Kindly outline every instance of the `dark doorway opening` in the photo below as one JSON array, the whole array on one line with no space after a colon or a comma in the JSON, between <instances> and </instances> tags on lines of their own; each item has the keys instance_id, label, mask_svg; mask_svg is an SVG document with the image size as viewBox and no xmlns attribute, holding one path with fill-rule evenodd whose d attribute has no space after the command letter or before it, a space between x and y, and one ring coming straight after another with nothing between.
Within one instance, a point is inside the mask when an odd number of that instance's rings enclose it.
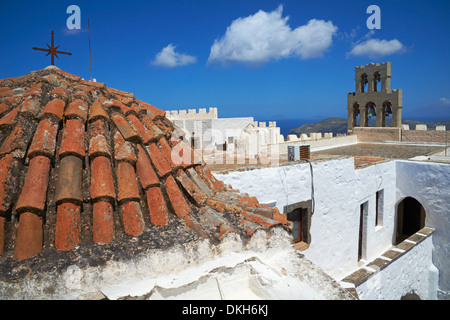
<instances>
[{"instance_id":1,"label":"dark doorway opening","mask_svg":"<svg viewBox=\"0 0 450 320\"><path fill-rule=\"evenodd\" d=\"M366 253L366 247L367 225L368 205L368 201L360 205L360 218L359 229L358 250L358 261L359 261L365 257Z\"/></svg>"},{"instance_id":2,"label":"dark doorway opening","mask_svg":"<svg viewBox=\"0 0 450 320\"><path fill-rule=\"evenodd\" d=\"M299 208L298 208L287 214L287 219L292 222L293 222L293 229L292 227L293 236L295 243L303 241L303 210L305 209Z\"/></svg>"},{"instance_id":3,"label":"dark doorway opening","mask_svg":"<svg viewBox=\"0 0 450 320\"><path fill-rule=\"evenodd\" d=\"M396 241L395 245L401 242L421 229L425 226L425 220L426 214L424 209L420 202L415 199L411 197L406 197L398 204L397 209L397 218Z\"/></svg>"}]
</instances>

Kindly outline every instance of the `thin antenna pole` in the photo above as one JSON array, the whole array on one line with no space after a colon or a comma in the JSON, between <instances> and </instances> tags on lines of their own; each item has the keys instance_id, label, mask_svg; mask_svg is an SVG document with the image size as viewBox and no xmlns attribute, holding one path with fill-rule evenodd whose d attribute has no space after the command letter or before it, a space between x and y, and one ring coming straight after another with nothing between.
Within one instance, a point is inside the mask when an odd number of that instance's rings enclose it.
<instances>
[{"instance_id":1,"label":"thin antenna pole","mask_svg":"<svg viewBox=\"0 0 450 320\"><path fill-rule=\"evenodd\" d=\"M89 18L88 21L88 29L89 45L89 51L90 65L90 69L91 81L93 81L92 72L92 67L91 52L91 48L90 35L90 31Z\"/></svg>"}]
</instances>

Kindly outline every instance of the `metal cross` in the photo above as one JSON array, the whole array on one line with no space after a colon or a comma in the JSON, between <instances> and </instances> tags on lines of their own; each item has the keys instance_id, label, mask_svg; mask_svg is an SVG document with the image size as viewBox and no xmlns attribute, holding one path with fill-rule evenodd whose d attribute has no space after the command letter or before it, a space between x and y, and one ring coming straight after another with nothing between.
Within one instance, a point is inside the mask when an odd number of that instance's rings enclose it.
<instances>
[{"instance_id":1,"label":"metal cross","mask_svg":"<svg viewBox=\"0 0 450 320\"><path fill-rule=\"evenodd\" d=\"M54 31L51 31L51 46L49 46L46 42L48 49L46 49L34 47L32 49L41 51L48 52L46 56L51 55L51 65L54 65L54 56L56 56L59 60L57 53L62 54L72 55L72 53L60 51L57 51L57 50L59 46L55 47L54 46Z\"/></svg>"}]
</instances>

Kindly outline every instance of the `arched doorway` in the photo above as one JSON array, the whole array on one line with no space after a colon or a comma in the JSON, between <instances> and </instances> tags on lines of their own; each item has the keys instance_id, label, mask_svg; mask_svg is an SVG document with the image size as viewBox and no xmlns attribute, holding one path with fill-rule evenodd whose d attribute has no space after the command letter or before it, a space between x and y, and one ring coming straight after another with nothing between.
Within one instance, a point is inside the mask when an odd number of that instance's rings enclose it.
<instances>
[{"instance_id":1,"label":"arched doorway","mask_svg":"<svg viewBox=\"0 0 450 320\"><path fill-rule=\"evenodd\" d=\"M425 226L425 221L426 213L423 207L419 201L412 197L405 197L397 206L397 223L395 245L401 242L421 229Z\"/></svg>"}]
</instances>

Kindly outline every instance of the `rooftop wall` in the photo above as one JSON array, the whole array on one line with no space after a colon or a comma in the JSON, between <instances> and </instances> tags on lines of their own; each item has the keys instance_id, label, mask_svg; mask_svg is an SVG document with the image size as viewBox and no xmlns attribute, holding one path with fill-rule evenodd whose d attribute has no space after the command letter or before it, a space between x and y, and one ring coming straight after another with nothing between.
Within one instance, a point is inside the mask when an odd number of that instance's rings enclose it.
<instances>
[{"instance_id":1,"label":"rooftop wall","mask_svg":"<svg viewBox=\"0 0 450 320\"><path fill-rule=\"evenodd\" d=\"M434 129L427 129L426 125L417 125L415 130L409 130L409 126L403 124L403 128L383 127L355 127L354 130L357 136L358 142L394 141L415 142L426 142L445 143L450 134L445 130L445 126L439 126Z\"/></svg>"}]
</instances>

